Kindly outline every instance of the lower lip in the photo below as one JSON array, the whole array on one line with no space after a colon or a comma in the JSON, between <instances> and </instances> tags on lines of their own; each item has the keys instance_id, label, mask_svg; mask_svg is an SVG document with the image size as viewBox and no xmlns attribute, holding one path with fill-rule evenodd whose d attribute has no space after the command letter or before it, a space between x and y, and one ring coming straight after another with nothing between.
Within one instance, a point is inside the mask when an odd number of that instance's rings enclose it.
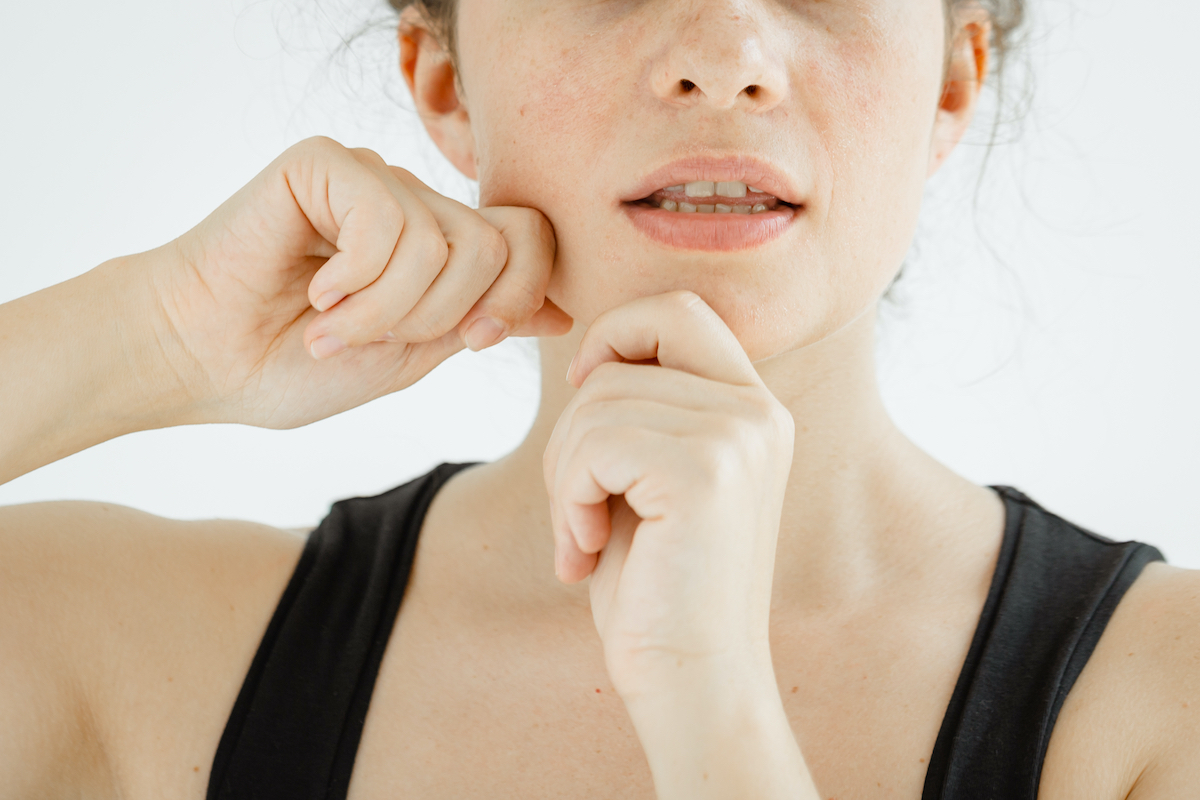
<instances>
[{"instance_id":1,"label":"lower lip","mask_svg":"<svg viewBox=\"0 0 1200 800\"><path fill-rule=\"evenodd\" d=\"M675 249L699 251L726 252L756 248L778 239L798 216L799 209L787 206L753 214L683 212L669 211L631 203L623 203L623 209L636 228L654 241Z\"/></svg>"}]
</instances>

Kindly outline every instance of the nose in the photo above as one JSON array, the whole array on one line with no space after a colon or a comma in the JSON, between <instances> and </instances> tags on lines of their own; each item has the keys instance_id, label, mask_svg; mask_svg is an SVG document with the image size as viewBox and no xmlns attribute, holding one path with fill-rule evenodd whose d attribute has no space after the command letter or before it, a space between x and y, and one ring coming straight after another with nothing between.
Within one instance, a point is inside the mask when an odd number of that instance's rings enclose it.
<instances>
[{"instance_id":1,"label":"nose","mask_svg":"<svg viewBox=\"0 0 1200 800\"><path fill-rule=\"evenodd\" d=\"M743 108L748 111L761 113L775 107L783 98L787 89L787 74L783 64L769 55L762 23L755 18L748 3L727 1L721 2L686 3L688 9L673 30L662 56L654 66L651 80L654 93L668 103L683 106L705 105L717 109Z\"/></svg>"}]
</instances>

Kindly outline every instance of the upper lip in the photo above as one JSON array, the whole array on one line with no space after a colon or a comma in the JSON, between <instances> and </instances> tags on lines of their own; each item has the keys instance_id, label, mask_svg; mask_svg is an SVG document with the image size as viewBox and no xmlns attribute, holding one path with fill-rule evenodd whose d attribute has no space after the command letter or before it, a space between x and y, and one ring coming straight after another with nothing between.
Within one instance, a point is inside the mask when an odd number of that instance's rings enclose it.
<instances>
[{"instance_id":1,"label":"upper lip","mask_svg":"<svg viewBox=\"0 0 1200 800\"><path fill-rule=\"evenodd\" d=\"M720 156L688 156L671 162L646 175L622 198L622 202L634 202L641 200L666 187L697 181L738 181L762 190L791 205L801 205L800 193L791 177L784 171L761 157L741 154Z\"/></svg>"}]
</instances>

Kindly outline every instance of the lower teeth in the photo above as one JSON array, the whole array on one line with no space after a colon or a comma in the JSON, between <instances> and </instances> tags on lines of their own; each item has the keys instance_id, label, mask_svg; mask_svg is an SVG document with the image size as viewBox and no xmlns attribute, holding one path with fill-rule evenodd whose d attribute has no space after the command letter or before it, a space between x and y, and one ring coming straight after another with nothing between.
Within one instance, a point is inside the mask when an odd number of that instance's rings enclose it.
<instances>
[{"instance_id":1,"label":"lower teeth","mask_svg":"<svg viewBox=\"0 0 1200 800\"><path fill-rule=\"evenodd\" d=\"M684 202L677 203L671 200L662 200L658 207L663 210L680 213L723 213L746 214L756 214L771 210L767 205L761 203L750 205L703 204L695 205Z\"/></svg>"}]
</instances>

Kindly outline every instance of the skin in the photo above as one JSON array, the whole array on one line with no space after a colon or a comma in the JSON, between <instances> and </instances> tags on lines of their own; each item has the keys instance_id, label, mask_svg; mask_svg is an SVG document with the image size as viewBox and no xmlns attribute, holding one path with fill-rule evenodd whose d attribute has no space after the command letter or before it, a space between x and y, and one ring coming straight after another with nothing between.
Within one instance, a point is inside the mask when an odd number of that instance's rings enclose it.
<instances>
[{"instance_id":1,"label":"skin","mask_svg":"<svg viewBox=\"0 0 1200 800\"><path fill-rule=\"evenodd\" d=\"M993 573L1004 513L995 495L951 473L907 441L886 416L873 375L873 310L908 249L925 179L942 164L969 124L986 66L987 19L958 19L948 59L940 0L628 3L463 0L457 66L412 13L400 25L401 67L431 137L462 173L480 180L481 210L455 204L372 154L316 139L292 148L199 226L173 242L0 307L0 362L14 379L1 384L0 481L128 431L215 420L291 428L407 387L473 339L473 323L495 316L505 334L542 336L543 398L528 438L508 457L461 473L438 493L424 524L412 580L375 689L349 795L354 799L395 795L529 797L531 772L547 797L607 786L622 797L919 796L926 761ZM0 509L0 729L0 796L200 797L229 709L303 542L290 534L240 522L172 522L105 504L51 503ZM1200 702L1200 581L1193 572L1152 564L1126 596L1062 711L1047 753L1041 797L1179 798L1200 779L1200 736L1188 709ZM773 160L800 187L806 211L780 240L734 253L682 252L644 239L618 205L640 175L695 151L754 153Z\"/></svg>"}]
</instances>

